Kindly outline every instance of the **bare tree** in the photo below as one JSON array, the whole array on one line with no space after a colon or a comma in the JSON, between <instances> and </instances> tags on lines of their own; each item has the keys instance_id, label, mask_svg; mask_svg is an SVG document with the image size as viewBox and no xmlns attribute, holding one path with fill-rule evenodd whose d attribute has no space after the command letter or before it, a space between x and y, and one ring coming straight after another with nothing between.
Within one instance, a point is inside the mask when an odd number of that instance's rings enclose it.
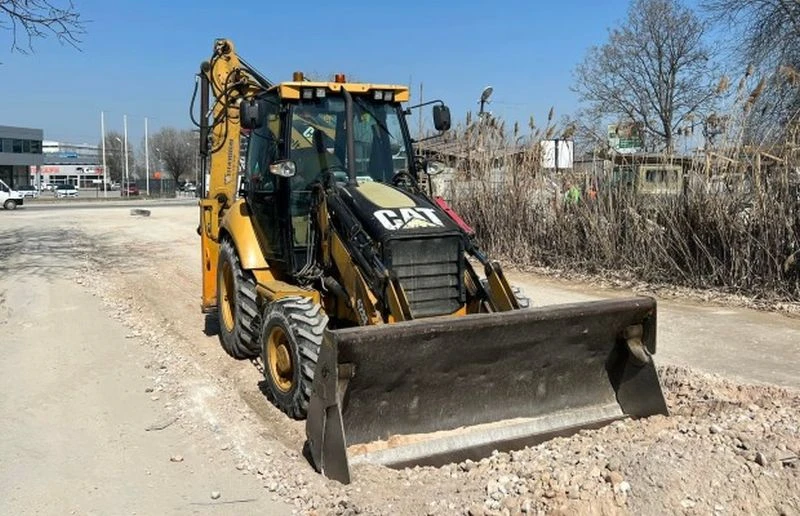
<instances>
[{"instance_id":1,"label":"bare tree","mask_svg":"<svg viewBox=\"0 0 800 516\"><path fill-rule=\"evenodd\" d=\"M800 111L800 44L800 3L796 0L704 0L701 4L711 15L712 20L718 23L728 35L728 46L733 53L734 61L740 69L739 73L752 82L748 87L743 80L740 86L741 94L747 96L745 107L748 111L746 119L748 136L752 139L775 137L777 132L786 130L790 125L797 125L797 116Z\"/></svg>"},{"instance_id":2,"label":"bare tree","mask_svg":"<svg viewBox=\"0 0 800 516\"><path fill-rule=\"evenodd\" d=\"M49 35L54 35L59 42L67 44L79 50L80 36L86 33L84 22L71 1L61 2L56 2L49 0L0 0L0 30L11 32L11 52L29 53L33 51L33 40L45 38Z\"/></svg>"},{"instance_id":3,"label":"bare tree","mask_svg":"<svg viewBox=\"0 0 800 516\"><path fill-rule=\"evenodd\" d=\"M169 127L161 129L150 137L150 153L162 162L167 172L176 183L182 176L189 177L194 177L194 170L195 156L198 152L197 139L193 132L189 130L180 130Z\"/></svg>"},{"instance_id":4,"label":"bare tree","mask_svg":"<svg viewBox=\"0 0 800 516\"><path fill-rule=\"evenodd\" d=\"M608 40L604 45L592 48L575 72L576 84L574 88L590 112L603 118L622 117L631 122L641 123L645 133L669 150L673 148L675 135L680 127L698 118L715 97L714 71L711 51L704 43L705 25L692 10L683 6L676 0L633 0L629 8L627 19L618 27L610 31Z\"/></svg>"}]
</instances>

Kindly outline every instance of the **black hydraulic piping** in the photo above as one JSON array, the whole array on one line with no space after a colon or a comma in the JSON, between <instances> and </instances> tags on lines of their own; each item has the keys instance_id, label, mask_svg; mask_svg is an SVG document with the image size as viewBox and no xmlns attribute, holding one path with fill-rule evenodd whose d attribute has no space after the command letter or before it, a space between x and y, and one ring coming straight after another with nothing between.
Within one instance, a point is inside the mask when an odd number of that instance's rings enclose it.
<instances>
[{"instance_id":1,"label":"black hydraulic piping","mask_svg":"<svg viewBox=\"0 0 800 516\"><path fill-rule=\"evenodd\" d=\"M274 86L274 83L259 72L251 65L246 61L243 58L239 57L239 60L244 69L265 89L268 89Z\"/></svg>"},{"instance_id":2,"label":"black hydraulic piping","mask_svg":"<svg viewBox=\"0 0 800 516\"><path fill-rule=\"evenodd\" d=\"M201 64L200 77L200 111L199 152L201 157L200 186L200 196L205 198L205 193L207 189L206 178L206 172L208 165L209 143L209 123L208 119L210 86L208 75L210 71L210 63L206 61Z\"/></svg>"},{"instance_id":3,"label":"black hydraulic piping","mask_svg":"<svg viewBox=\"0 0 800 516\"><path fill-rule=\"evenodd\" d=\"M209 84L208 74L210 70L210 64L207 62L202 62L200 73L200 134L200 154L204 156L208 156L208 139L209 127L208 118L210 85Z\"/></svg>"},{"instance_id":4,"label":"black hydraulic piping","mask_svg":"<svg viewBox=\"0 0 800 516\"><path fill-rule=\"evenodd\" d=\"M342 85L341 90L345 100L345 112L347 128L346 133L347 156L348 156L347 164L348 176L348 186L358 186L356 177L355 164L355 154L354 131L353 125L354 121L353 110L353 100L351 94Z\"/></svg>"}]
</instances>

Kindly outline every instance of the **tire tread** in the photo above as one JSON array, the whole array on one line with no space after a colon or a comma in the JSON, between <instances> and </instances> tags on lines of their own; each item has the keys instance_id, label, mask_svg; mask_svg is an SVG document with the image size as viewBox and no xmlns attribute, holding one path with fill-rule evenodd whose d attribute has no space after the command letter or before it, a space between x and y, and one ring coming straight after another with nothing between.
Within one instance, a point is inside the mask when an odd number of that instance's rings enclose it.
<instances>
[{"instance_id":1,"label":"tire tread","mask_svg":"<svg viewBox=\"0 0 800 516\"><path fill-rule=\"evenodd\" d=\"M262 350L266 382L269 387L271 401L280 409L294 419L305 419L314 379L314 375L325 328L328 323L328 317L319 305L308 298L296 297L287 297L275 301L266 307L264 312L261 339L262 345L267 342L266 329L273 320L281 323L288 322L289 330L294 338L289 341L297 344L297 355L300 360L299 369L300 377L294 389L287 394L282 394L272 384L266 357L266 351Z\"/></svg>"}]
</instances>

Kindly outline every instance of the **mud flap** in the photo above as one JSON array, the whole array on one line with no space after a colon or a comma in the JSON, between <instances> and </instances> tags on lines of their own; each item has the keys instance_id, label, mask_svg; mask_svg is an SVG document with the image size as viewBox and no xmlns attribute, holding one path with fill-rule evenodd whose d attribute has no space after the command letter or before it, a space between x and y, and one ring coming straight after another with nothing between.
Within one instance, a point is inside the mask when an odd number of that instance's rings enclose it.
<instances>
[{"instance_id":1,"label":"mud flap","mask_svg":"<svg viewBox=\"0 0 800 516\"><path fill-rule=\"evenodd\" d=\"M651 297L561 305L453 318L433 318L372 327L351 328L326 332L318 362L306 427L308 450L315 468L329 477L348 484L351 464L374 463L395 467L436 465L489 455L494 450L516 449L585 428L598 427L618 419L668 413L653 360L656 338L656 303Z\"/></svg>"}]
</instances>

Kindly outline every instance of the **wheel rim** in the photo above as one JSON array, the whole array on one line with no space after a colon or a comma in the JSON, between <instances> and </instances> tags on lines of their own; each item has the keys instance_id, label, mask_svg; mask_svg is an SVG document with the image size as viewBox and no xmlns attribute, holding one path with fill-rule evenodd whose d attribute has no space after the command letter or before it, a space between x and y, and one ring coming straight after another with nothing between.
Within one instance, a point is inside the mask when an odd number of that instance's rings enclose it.
<instances>
[{"instance_id":1,"label":"wheel rim","mask_svg":"<svg viewBox=\"0 0 800 516\"><path fill-rule=\"evenodd\" d=\"M271 329L267 341L268 369L274 384L284 393L288 392L292 389L294 368L291 356L289 339L283 329L276 326Z\"/></svg>"},{"instance_id":2,"label":"wheel rim","mask_svg":"<svg viewBox=\"0 0 800 516\"><path fill-rule=\"evenodd\" d=\"M230 264L226 260L222 265L222 291L221 308L224 323L227 331L231 332L234 328L235 294L234 289L233 272Z\"/></svg>"}]
</instances>

